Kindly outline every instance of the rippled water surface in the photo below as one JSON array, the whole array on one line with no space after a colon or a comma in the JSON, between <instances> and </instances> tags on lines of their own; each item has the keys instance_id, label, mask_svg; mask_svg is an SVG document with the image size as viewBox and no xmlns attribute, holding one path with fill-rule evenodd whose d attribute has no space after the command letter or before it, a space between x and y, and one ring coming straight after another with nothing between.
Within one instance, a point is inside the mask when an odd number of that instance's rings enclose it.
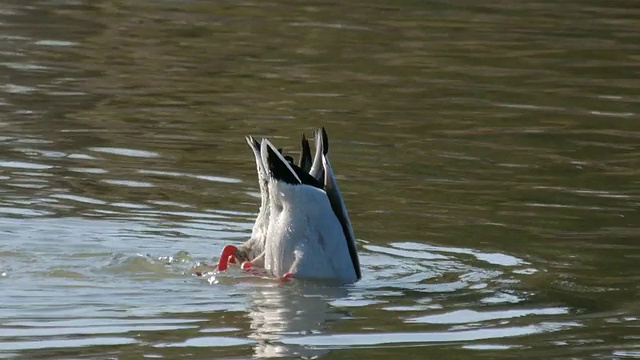
<instances>
[{"instance_id":1,"label":"rippled water surface","mask_svg":"<svg viewBox=\"0 0 640 360\"><path fill-rule=\"evenodd\" d=\"M640 359L640 81L640 9L635 1L522 1L508 2L442 1L376 1L336 2L268 1L76 0L38 1L6 0L0 8L0 357L30 359L251 358L262 357L492 359L523 357L533 359ZM260 200L254 161L243 135L266 136L295 156L301 132L325 125L331 138L331 158L356 232L364 277L359 283L342 287L296 282L283 284L234 270L197 277L191 269L214 263L223 245L248 238Z\"/></svg>"}]
</instances>

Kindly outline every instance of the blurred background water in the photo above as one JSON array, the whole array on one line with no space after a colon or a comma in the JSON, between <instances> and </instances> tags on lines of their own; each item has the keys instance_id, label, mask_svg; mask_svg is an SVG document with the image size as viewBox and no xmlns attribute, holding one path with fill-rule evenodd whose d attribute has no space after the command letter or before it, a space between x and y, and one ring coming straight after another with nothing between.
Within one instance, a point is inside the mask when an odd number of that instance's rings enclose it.
<instances>
[{"instance_id":1,"label":"blurred background water","mask_svg":"<svg viewBox=\"0 0 640 360\"><path fill-rule=\"evenodd\" d=\"M314 1L98 0L3 0L0 9L0 357L32 359L248 358L277 356L335 358L448 358L615 359L640 358L640 243L640 9L636 1L610 0L480 2L463 0L318 2ZM332 140L331 156L358 240L364 278L352 286L338 287L296 283L283 285L234 271L200 277L191 275L194 264L214 262L223 245L247 240L259 202L254 160L242 136L266 136L295 156L300 133L325 125Z\"/></svg>"}]
</instances>

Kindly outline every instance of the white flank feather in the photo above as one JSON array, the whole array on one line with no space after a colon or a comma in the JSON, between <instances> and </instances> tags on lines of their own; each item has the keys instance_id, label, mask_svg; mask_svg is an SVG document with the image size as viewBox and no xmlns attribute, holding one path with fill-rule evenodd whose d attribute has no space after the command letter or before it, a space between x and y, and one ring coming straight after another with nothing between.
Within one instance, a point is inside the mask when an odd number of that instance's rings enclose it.
<instances>
[{"instance_id":1,"label":"white flank feather","mask_svg":"<svg viewBox=\"0 0 640 360\"><path fill-rule=\"evenodd\" d=\"M323 190L307 185L292 185L279 181L271 181L269 185L270 201L270 221L267 234L268 239L265 250L265 267L273 276L281 277L287 273L292 273L294 277L305 278L330 279L339 281L343 283L349 283L357 281L357 277L349 253L346 240L340 223L334 213L329 202L326 194Z\"/></svg>"},{"instance_id":2,"label":"white flank feather","mask_svg":"<svg viewBox=\"0 0 640 360\"><path fill-rule=\"evenodd\" d=\"M246 140L253 152L255 157L259 184L261 196L261 205L252 230L251 239L241 246L246 252L249 259L255 259L264 252L265 245L267 237L267 228L269 224L269 217L270 210L269 203L269 197L268 182L269 176L263 164L260 154L260 149L255 145L253 137L247 137ZM258 261L258 263L253 264L258 266L263 265Z\"/></svg>"}]
</instances>

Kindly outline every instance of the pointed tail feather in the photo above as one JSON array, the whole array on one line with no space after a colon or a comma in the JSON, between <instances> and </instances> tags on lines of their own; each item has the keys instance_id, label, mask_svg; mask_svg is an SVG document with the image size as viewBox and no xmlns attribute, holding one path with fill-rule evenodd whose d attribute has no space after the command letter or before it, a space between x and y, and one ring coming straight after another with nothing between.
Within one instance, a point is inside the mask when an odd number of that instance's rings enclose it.
<instances>
[{"instance_id":1,"label":"pointed tail feather","mask_svg":"<svg viewBox=\"0 0 640 360\"><path fill-rule=\"evenodd\" d=\"M260 154L261 156L263 165L270 176L276 180L282 181L293 185L302 184L302 182L287 160L282 155L267 139L262 139Z\"/></svg>"},{"instance_id":2,"label":"pointed tail feather","mask_svg":"<svg viewBox=\"0 0 640 360\"><path fill-rule=\"evenodd\" d=\"M322 154L322 162L324 170L324 188L333 211L341 224L349 252L356 275L358 280L361 278L361 273L355 238L350 220L341 194L334 176L333 171L326 154Z\"/></svg>"},{"instance_id":3,"label":"pointed tail feather","mask_svg":"<svg viewBox=\"0 0 640 360\"><path fill-rule=\"evenodd\" d=\"M312 166L312 162L310 146L308 141L303 132L301 142L301 150L299 162L300 167L304 172L309 173Z\"/></svg>"},{"instance_id":4,"label":"pointed tail feather","mask_svg":"<svg viewBox=\"0 0 640 360\"><path fill-rule=\"evenodd\" d=\"M260 143L250 136L245 137L247 143L252 150L254 154L256 162L257 169L258 175L259 180L267 180L267 173L262 161L260 153Z\"/></svg>"},{"instance_id":5,"label":"pointed tail feather","mask_svg":"<svg viewBox=\"0 0 640 360\"><path fill-rule=\"evenodd\" d=\"M329 146L328 136L326 131L323 126L323 129L319 129L314 132L315 142L316 147L315 152L313 163L310 171L310 175L315 178L322 183L324 176L324 167L322 161L323 155L327 157Z\"/></svg>"}]
</instances>

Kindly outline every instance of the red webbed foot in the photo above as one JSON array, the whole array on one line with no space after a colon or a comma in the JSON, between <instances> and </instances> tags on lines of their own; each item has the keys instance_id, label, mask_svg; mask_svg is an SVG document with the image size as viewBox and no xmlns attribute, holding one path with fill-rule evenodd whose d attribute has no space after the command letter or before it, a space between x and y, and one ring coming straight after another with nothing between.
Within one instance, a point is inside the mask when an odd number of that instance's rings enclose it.
<instances>
[{"instance_id":1,"label":"red webbed foot","mask_svg":"<svg viewBox=\"0 0 640 360\"><path fill-rule=\"evenodd\" d=\"M235 255L237 250L236 246L232 245L226 245L222 250L218 265L218 271L225 271L228 267L228 263L235 263Z\"/></svg>"}]
</instances>

